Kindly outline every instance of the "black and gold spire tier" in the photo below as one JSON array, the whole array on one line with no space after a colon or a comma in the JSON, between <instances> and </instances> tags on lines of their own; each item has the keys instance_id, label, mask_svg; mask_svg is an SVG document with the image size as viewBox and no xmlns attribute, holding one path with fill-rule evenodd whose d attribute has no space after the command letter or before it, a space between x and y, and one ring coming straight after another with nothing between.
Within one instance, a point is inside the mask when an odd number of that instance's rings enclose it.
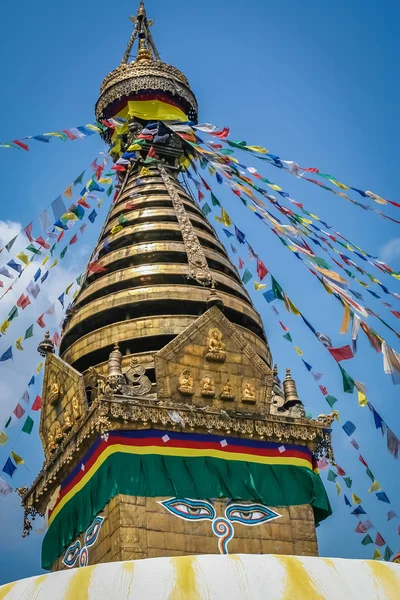
<instances>
[{"instance_id":1,"label":"black and gold spire tier","mask_svg":"<svg viewBox=\"0 0 400 600\"><path fill-rule=\"evenodd\" d=\"M25 509L24 534L31 530L30 518L42 513L48 526L42 549L42 567L55 570L102 562L162 556L236 552L241 553L318 554L315 524L330 514L330 504L315 468L315 458L330 454L330 427L333 416L320 415L316 421L307 417L289 370L282 386L272 360L262 321L216 233L179 179L188 157L182 141L166 123L197 121L197 102L185 76L177 69L161 61L150 32L151 23L141 2L122 64L103 81L95 115L109 127L104 135L115 163L124 167L118 171L118 193L110 209L79 292L64 321L59 357L47 336L38 349L46 357L40 430L45 457L44 466L30 489L20 488ZM136 59L130 61L134 41L139 41Z\"/></svg>"}]
</instances>

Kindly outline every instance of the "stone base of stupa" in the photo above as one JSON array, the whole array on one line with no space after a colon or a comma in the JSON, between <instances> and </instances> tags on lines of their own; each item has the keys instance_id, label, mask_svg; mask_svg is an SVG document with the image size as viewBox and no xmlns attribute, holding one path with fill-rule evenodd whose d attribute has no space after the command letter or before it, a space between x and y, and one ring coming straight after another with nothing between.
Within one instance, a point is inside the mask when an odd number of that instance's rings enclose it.
<instances>
[{"instance_id":1,"label":"stone base of stupa","mask_svg":"<svg viewBox=\"0 0 400 600\"><path fill-rule=\"evenodd\" d=\"M22 580L0 587L0 598L6 600L186 600L377 600L398 600L400 596L400 565L384 562L366 560L270 555L200 555L185 557L169 557L100 564L82 568L77 568Z\"/></svg>"}]
</instances>

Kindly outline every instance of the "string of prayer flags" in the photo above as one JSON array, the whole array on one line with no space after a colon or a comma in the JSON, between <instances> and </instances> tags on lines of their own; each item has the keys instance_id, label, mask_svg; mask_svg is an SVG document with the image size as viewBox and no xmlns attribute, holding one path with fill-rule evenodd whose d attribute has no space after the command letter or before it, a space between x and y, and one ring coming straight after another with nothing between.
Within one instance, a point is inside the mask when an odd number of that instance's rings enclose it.
<instances>
[{"instance_id":1,"label":"string of prayer flags","mask_svg":"<svg viewBox=\"0 0 400 600\"><path fill-rule=\"evenodd\" d=\"M61 139L63 141L81 139L91 135L96 132L100 132L101 130L96 124L88 124L85 126L80 126L72 129L40 134L33 136L24 136L22 140L30 140L32 139L39 142L49 143L51 138L54 137ZM28 145L20 140L16 139L9 142L0 142L0 148L14 148L20 150L29 151L30 149Z\"/></svg>"},{"instance_id":2,"label":"string of prayer flags","mask_svg":"<svg viewBox=\"0 0 400 600\"><path fill-rule=\"evenodd\" d=\"M16 465L23 465L24 463L24 459L15 453L16 452L11 451L11 456L13 459Z\"/></svg>"},{"instance_id":3,"label":"string of prayer flags","mask_svg":"<svg viewBox=\"0 0 400 600\"><path fill-rule=\"evenodd\" d=\"M12 493L13 492L13 488L5 481L1 478L0 479L0 495L2 496L6 496Z\"/></svg>"}]
</instances>

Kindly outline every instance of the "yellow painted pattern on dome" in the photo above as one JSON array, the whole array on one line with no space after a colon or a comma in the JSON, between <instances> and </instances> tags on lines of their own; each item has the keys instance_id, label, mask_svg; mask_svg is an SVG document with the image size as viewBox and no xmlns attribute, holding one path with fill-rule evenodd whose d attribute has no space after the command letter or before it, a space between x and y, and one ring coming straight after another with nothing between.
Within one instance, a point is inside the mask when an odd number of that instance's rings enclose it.
<instances>
[{"instance_id":1,"label":"yellow painted pattern on dome","mask_svg":"<svg viewBox=\"0 0 400 600\"><path fill-rule=\"evenodd\" d=\"M395 571L390 566L378 561L368 561L367 565L372 572L374 585L377 594L377 598L382 598L380 591L385 593L385 600L398 600L400 597L400 576L397 576Z\"/></svg>"},{"instance_id":2,"label":"yellow painted pattern on dome","mask_svg":"<svg viewBox=\"0 0 400 600\"><path fill-rule=\"evenodd\" d=\"M323 600L326 598L316 589L310 573L300 560L295 557L291 557L277 556L276 558L281 562L285 572L285 585L283 595L280 600Z\"/></svg>"},{"instance_id":3,"label":"yellow painted pattern on dome","mask_svg":"<svg viewBox=\"0 0 400 600\"><path fill-rule=\"evenodd\" d=\"M84 568L77 568L75 573L72 576L68 582L68 585L65 593L62 600L77 600L79 597L79 600L90 600L89 592L89 588L93 572L96 570L92 567L88 567Z\"/></svg>"},{"instance_id":4,"label":"yellow painted pattern on dome","mask_svg":"<svg viewBox=\"0 0 400 600\"><path fill-rule=\"evenodd\" d=\"M17 582L12 582L1 587L0 592L0 600L5 600L10 592L12 591L15 586Z\"/></svg>"},{"instance_id":5,"label":"yellow painted pattern on dome","mask_svg":"<svg viewBox=\"0 0 400 600\"><path fill-rule=\"evenodd\" d=\"M197 558L190 556L188 557L179 557L170 559L175 573L175 579L172 590L167 600L201 600L200 592L198 590L195 569L197 565Z\"/></svg>"}]
</instances>

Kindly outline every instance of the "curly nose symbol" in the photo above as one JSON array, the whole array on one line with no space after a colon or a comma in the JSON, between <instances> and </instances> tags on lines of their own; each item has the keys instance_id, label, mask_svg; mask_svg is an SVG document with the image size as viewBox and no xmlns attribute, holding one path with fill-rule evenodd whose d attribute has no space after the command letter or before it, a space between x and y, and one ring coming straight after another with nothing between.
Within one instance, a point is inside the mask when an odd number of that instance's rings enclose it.
<instances>
[{"instance_id":1,"label":"curly nose symbol","mask_svg":"<svg viewBox=\"0 0 400 600\"><path fill-rule=\"evenodd\" d=\"M213 532L218 538L218 546L220 554L228 554L227 548L229 541L233 538L234 534L234 529L232 523L227 520L223 518L216 518L212 523L212 528Z\"/></svg>"}]
</instances>

